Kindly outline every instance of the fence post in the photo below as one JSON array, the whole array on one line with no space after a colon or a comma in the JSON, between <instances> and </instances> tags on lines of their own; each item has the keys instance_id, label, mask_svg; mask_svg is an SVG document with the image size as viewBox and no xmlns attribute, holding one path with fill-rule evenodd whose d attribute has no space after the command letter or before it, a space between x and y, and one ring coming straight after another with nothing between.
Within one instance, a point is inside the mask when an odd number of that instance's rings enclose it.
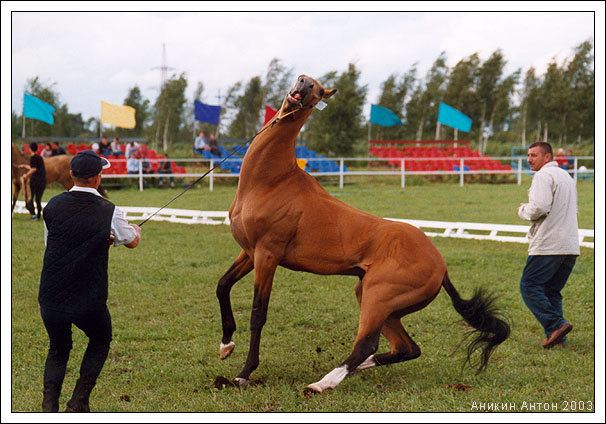
<instances>
[{"instance_id":1,"label":"fence post","mask_svg":"<svg viewBox=\"0 0 606 424\"><path fill-rule=\"evenodd\" d=\"M139 189L142 193L143 189L143 185L142 168L142 160L140 159L138 160L139 168Z\"/></svg>"},{"instance_id":2,"label":"fence post","mask_svg":"<svg viewBox=\"0 0 606 424\"><path fill-rule=\"evenodd\" d=\"M518 158L518 167L517 184L520 185L521 185L522 175L522 158Z\"/></svg>"},{"instance_id":3,"label":"fence post","mask_svg":"<svg viewBox=\"0 0 606 424\"><path fill-rule=\"evenodd\" d=\"M460 186L463 187L464 183L464 160L462 157L460 160Z\"/></svg>"},{"instance_id":4,"label":"fence post","mask_svg":"<svg viewBox=\"0 0 606 424\"><path fill-rule=\"evenodd\" d=\"M401 188L404 188L405 186L405 160L403 157L401 160Z\"/></svg>"},{"instance_id":5,"label":"fence post","mask_svg":"<svg viewBox=\"0 0 606 424\"><path fill-rule=\"evenodd\" d=\"M574 177L575 183L577 183L578 177L578 159L576 156L574 159Z\"/></svg>"},{"instance_id":6,"label":"fence post","mask_svg":"<svg viewBox=\"0 0 606 424\"><path fill-rule=\"evenodd\" d=\"M211 192L213 191L214 173L214 169L210 174L209 184L209 188ZM212 169L214 165L214 159L210 159L210 169Z\"/></svg>"},{"instance_id":7,"label":"fence post","mask_svg":"<svg viewBox=\"0 0 606 424\"><path fill-rule=\"evenodd\" d=\"M343 189L344 179L343 171L344 167L344 159L342 158L340 158L340 188Z\"/></svg>"}]
</instances>

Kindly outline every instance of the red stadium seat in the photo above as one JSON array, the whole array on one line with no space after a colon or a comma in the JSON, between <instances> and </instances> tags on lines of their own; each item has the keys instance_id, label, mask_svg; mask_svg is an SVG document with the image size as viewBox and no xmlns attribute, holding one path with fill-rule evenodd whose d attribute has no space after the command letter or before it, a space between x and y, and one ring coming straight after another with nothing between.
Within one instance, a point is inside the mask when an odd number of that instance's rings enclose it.
<instances>
[{"instance_id":1,"label":"red stadium seat","mask_svg":"<svg viewBox=\"0 0 606 424\"><path fill-rule=\"evenodd\" d=\"M67 152L74 155L78 153L78 151L77 146L73 143L69 143L67 146Z\"/></svg>"}]
</instances>

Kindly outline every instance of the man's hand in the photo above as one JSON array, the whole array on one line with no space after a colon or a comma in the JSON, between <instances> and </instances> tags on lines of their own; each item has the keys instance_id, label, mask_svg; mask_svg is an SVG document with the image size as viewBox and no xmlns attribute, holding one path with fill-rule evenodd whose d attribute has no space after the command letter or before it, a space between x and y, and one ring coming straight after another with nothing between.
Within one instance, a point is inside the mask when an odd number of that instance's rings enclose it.
<instances>
[{"instance_id":1,"label":"man's hand","mask_svg":"<svg viewBox=\"0 0 606 424\"><path fill-rule=\"evenodd\" d=\"M108 242L110 246L112 245L115 239L115 236L112 234L111 233L108 239Z\"/></svg>"},{"instance_id":2,"label":"man's hand","mask_svg":"<svg viewBox=\"0 0 606 424\"><path fill-rule=\"evenodd\" d=\"M137 247L141 237L141 231L140 227L136 224L130 224L135 230L137 235L136 236L134 240L127 244L124 245L128 248L133 248Z\"/></svg>"}]
</instances>

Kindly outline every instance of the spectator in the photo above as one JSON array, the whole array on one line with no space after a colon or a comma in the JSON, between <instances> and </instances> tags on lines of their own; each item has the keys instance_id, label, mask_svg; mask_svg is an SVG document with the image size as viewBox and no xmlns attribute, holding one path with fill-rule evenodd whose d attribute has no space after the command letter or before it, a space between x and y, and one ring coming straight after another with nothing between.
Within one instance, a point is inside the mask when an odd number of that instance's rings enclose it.
<instances>
[{"instance_id":1,"label":"spectator","mask_svg":"<svg viewBox=\"0 0 606 424\"><path fill-rule=\"evenodd\" d=\"M559 148L555 160L560 168L564 169L568 169L568 159L567 159L563 149Z\"/></svg>"},{"instance_id":2,"label":"spectator","mask_svg":"<svg viewBox=\"0 0 606 424\"><path fill-rule=\"evenodd\" d=\"M125 150L125 154L126 158L130 158L131 156L131 152L135 152L135 154L138 150L139 145L133 140L131 140L127 145Z\"/></svg>"},{"instance_id":3,"label":"spectator","mask_svg":"<svg viewBox=\"0 0 606 424\"><path fill-rule=\"evenodd\" d=\"M221 156L221 152L219 148L218 143L215 137L215 134L211 133L210 135L210 139L208 145L210 149L211 154L218 156Z\"/></svg>"},{"instance_id":4,"label":"spectator","mask_svg":"<svg viewBox=\"0 0 606 424\"><path fill-rule=\"evenodd\" d=\"M165 158L163 158L159 165L158 172L160 174L170 174L170 186L173 187L175 186L174 182L174 178L172 175L173 173L172 168L172 164L169 158L168 153L167 155L166 153ZM162 186L163 184L163 176L159 177L159 185Z\"/></svg>"},{"instance_id":5,"label":"spectator","mask_svg":"<svg viewBox=\"0 0 606 424\"><path fill-rule=\"evenodd\" d=\"M568 163L568 169L574 169L574 157L572 152L569 148L566 152L566 156Z\"/></svg>"},{"instance_id":6,"label":"spectator","mask_svg":"<svg viewBox=\"0 0 606 424\"><path fill-rule=\"evenodd\" d=\"M130 152L131 156L128 158L127 163L127 170L128 174L138 174L139 172L139 158L138 160L135 152Z\"/></svg>"},{"instance_id":7,"label":"spectator","mask_svg":"<svg viewBox=\"0 0 606 424\"><path fill-rule=\"evenodd\" d=\"M44 369L42 411L47 412L58 412L61 390L72 345L72 324L82 330L89 339L79 370L79 376L67 405L66 412L90 412L89 399L109 353L112 336L111 316L107 306L108 290L108 254L110 245L134 248L138 245L142 230L135 224L129 224L120 210L98 193L102 169L110 166L108 161L88 149L77 154L70 162L71 175L75 185L72 189L51 198L44 210L44 240L46 246L38 296L41 316L49 338L49 346Z\"/></svg>"},{"instance_id":8,"label":"spectator","mask_svg":"<svg viewBox=\"0 0 606 424\"><path fill-rule=\"evenodd\" d=\"M32 154L29 165L22 164L18 166L27 170L26 174L23 177L27 182L28 180L31 193L31 199L27 202L26 207L31 214L31 219L35 219L40 220L42 210L41 203L41 199L46 186L46 173L44 160L41 156L37 154L38 144L32 141L29 146ZM37 209L37 216L34 207L34 202L36 203Z\"/></svg>"},{"instance_id":9,"label":"spectator","mask_svg":"<svg viewBox=\"0 0 606 424\"><path fill-rule=\"evenodd\" d=\"M144 143L142 143L138 145L137 152L137 157L143 159L148 157L148 148L146 144Z\"/></svg>"},{"instance_id":10,"label":"spectator","mask_svg":"<svg viewBox=\"0 0 606 424\"><path fill-rule=\"evenodd\" d=\"M66 150L61 146L52 144L52 156L63 155L61 154L66 154Z\"/></svg>"},{"instance_id":11,"label":"spectator","mask_svg":"<svg viewBox=\"0 0 606 424\"><path fill-rule=\"evenodd\" d=\"M120 156L124 155L120 147L119 138L117 137L115 137L112 142L110 146L111 154L114 156Z\"/></svg>"},{"instance_id":12,"label":"spectator","mask_svg":"<svg viewBox=\"0 0 606 424\"><path fill-rule=\"evenodd\" d=\"M201 154L206 150L210 150L210 148L207 143L207 139L205 134L204 131L201 131L199 136L195 138L194 147L194 153Z\"/></svg>"},{"instance_id":13,"label":"spectator","mask_svg":"<svg viewBox=\"0 0 606 424\"><path fill-rule=\"evenodd\" d=\"M111 154L111 148L108 140L105 134L102 138L101 142L99 145L99 150L98 154L101 156L106 156L110 154Z\"/></svg>"},{"instance_id":14,"label":"spectator","mask_svg":"<svg viewBox=\"0 0 606 424\"><path fill-rule=\"evenodd\" d=\"M543 327L546 337L542 342L543 348L550 348L556 345L565 343L567 334L572 330L572 325L563 316L562 297L561 293L573 269L577 257L580 253L577 217L577 192L575 182L566 171L562 170L553 159L552 147L546 142L537 142L529 145L528 160L531 170L536 171L529 192L529 203L521 204L517 210L520 218L530 221L528 257L520 282L521 295L526 305Z\"/></svg>"},{"instance_id":15,"label":"spectator","mask_svg":"<svg viewBox=\"0 0 606 424\"><path fill-rule=\"evenodd\" d=\"M47 142L44 149L41 153L41 157L44 158L50 157L53 156L53 151L52 146L50 142Z\"/></svg>"}]
</instances>

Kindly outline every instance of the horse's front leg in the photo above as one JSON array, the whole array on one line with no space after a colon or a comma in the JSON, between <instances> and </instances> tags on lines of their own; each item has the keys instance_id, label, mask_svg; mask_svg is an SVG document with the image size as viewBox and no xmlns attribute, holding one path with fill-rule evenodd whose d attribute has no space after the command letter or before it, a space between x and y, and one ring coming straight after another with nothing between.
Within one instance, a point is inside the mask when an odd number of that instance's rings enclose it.
<instances>
[{"instance_id":1,"label":"horse's front leg","mask_svg":"<svg viewBox=\"0 0 606 424\"><path fill-rule=\"evenodd\" d=\"M242 250L238 257L229 269L218 282L216 292L220 305L223 333L220 348L220 358L225 359L230 355L236 345L232 340L232 336L236 329L236 325L232 310L230 298L230 292L233 285L253 269L253 260Z\"/></svg>"},{"instance_id":2,"label":"horse's front leg","mask_svg":"<svg viewBox=\"0 0 606 424\"><path fill-rule=\"evenodd\" d=\"M245 365L243 369L234 380L240 387L246 387L249 382L249 375L259 366L259 352L261 332L266 320L269 301L274 276L278 261L277 257L271 253L265 252L261 253L257 250L255 254L254 262L255 274L254 296L250 324L251 335L249 351Z\"/></svg>"}]
</instances>

